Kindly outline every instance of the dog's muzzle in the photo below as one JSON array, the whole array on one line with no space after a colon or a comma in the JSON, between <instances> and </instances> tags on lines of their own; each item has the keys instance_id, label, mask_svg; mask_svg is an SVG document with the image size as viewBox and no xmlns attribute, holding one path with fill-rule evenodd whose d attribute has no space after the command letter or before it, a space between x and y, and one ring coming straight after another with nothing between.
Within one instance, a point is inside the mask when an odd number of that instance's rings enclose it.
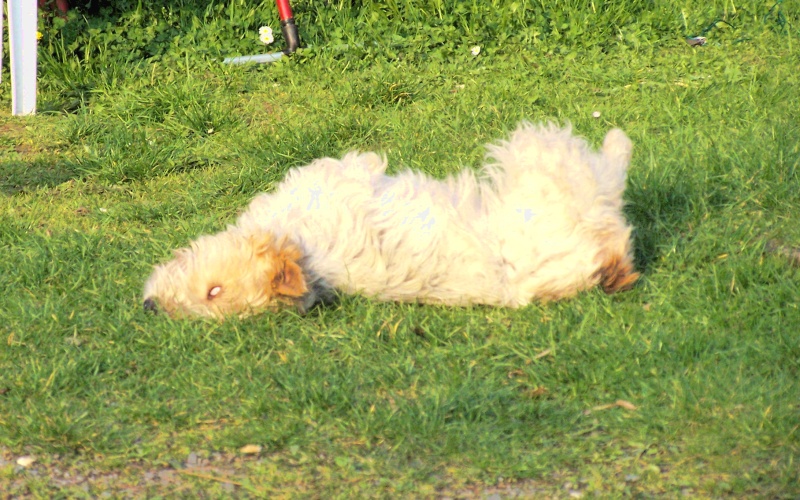
<instances>
[{"instance_id":1,"label":"dog's muzzle","mask_svg":"<svg viewBox=\"0 0 800 500\"><path fill-rule=\"evenodd\" d=\"M152 298L149 298L145 299L143 304L144 310L153 313L157 313L158 311L158 307L156 301Z\"/></svg>"}]
</instances>

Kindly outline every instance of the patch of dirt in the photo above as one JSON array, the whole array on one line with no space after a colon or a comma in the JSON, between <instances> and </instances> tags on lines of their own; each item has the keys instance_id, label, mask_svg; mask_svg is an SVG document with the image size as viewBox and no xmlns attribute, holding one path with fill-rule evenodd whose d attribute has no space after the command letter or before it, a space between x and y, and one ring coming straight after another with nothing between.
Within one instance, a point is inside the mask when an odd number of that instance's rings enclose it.
<instances>
[{"instance_id":1,"label":"patch of dirt","mask_svg":"<svg viewBox=\"0 0 800 500\"><path fill-rule=\"evenodd\" d=\"M23 134L25 130L25 125L19 121L10 121L5 123L0 124L0 135L5 136L19 136Z\"/></svg>"},{"instance_id":2,"label":"patch of dirt","mask_svg":"<svg viewBox=\"0 0 800 500\"><path fill-rule=\"evenodd\" d=\"M3 117L0 117L0 153L9 153L13 151L24 159L36 156L46 152L57 154L61 153L62 146L55 142L53 133L39 138L33 133L31 128L25 125L25 120L16 119L9 119L9 121L3 121Z\"/></svg>"},{"instance_id":3,"label":"patch of dirt","mask_svg":"<svg viewBox=\"0 0 800 500\"><path fill-rule=\"evenodd\" d=\"M164 493L193 491L199 482L205 486L213 485L224 492L234 492L240 488L246 475L245 464L259 460L233 454L215 453L203 457L191 452L184 461L161 466L145 465L136 462L128 463L118 469L98 469L89 461L68 458L58 455L40 456L30 455L15 457L5 450L0 453L0 492L4 493L0 498L36 498L46 491L72 492L107 497L141 497L153 492Z\"/></svg>"},{"instance_id":4,"label":"patch of dirt","mask_svg":"<svg viewBox=\"0 0 800 500\"><path fill-rule=\"evenodd\" d=\"M0 451L0 499L36 498L56 492L67 497L87 495L102 498L136 498L176 494L180 496L195 492L213 492L232 497L248 496L250 468L270 460L268 456L222 453L190 452L183 461L172 461L161 466L131 462L116 469L99 469L88 459L56 455L38 456L33 455L15 456L6 450ZM566 498L581 498L585 485L559 482L555 484L533 480L501 482L495 485L477 483L441 488L435 494L435 498L450 499Z\"/></svg>"},{"instance_id":5,"label":"patch of dirt","mask_svg":"<svg viewBox=\"0 0 800 500\"><path fill-rule=\"evenodd\" d=\"M800 267L800 247L789 245L781 241L773 239L774 240L769 240L765 246L765 252L768 254L776 255L785 259L791 266Z\"/></svg>"}]
</instances>

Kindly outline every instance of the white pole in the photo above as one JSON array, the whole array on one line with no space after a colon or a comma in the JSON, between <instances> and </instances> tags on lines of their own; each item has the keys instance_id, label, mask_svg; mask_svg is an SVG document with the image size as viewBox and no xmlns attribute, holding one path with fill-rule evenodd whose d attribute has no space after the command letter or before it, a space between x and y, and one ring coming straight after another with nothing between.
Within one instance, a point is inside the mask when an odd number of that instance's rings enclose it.
<instances>
[{"instance_id":1,"label":"white pole","mask_svg":"<svg viewBox=\"0 0 800 500\"><path fill-rule=\"evenodd\" d=\"M37 0L10 0L8 7L9 11L9 27L10 49L12 104L12 114L16 115L35 114L36 100L37 42L36 38L37 26Z\"/></svg>"},{"instance_id":2,"label":"white pole","mask_svg":"<svg viewBox=\"0 0 800 500\"><path fill-rule=\"evenodd\" d=\"M3 46L3 24L4 8L4 4L3 0L0 0L0 82L2 82L2 68Z\"/></svg>"}]
</instances>

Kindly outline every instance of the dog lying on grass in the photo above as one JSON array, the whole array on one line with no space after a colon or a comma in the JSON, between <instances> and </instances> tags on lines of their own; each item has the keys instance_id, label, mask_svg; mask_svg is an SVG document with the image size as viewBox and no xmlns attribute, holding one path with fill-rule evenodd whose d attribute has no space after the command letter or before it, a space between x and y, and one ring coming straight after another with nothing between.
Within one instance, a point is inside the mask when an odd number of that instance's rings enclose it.
<instances>
[{"instance_id":1,"label":"dog lying on grass","mask_svg":"<svg viewBox=\"0 0 800 500\"><path fill-rule=\"evenodd\" d=\"M538 126L523 122L508 140L488 147L487 164L479 173L467 170L441 181L410 170L391 176L385 174L386 160L373 153L350 152L340 160L325 158L292 170L274 192L257 195L235 225L215 235L199 237L190 247L175 251L175 259L156 267L144 288L144 307L149 310L162 309L173 316L240 316L288 306L305 313L313 304L331 299L335 290L387 300L455 305L483 304L510 307L567 297L599 284L608 293L629 289L638 278L632 262L631 230L622 213L622 196L633 143L620 129L609 131L599 152L592 151L586 141L573 135L570 127Z\"/></svg>"}]
</instances>

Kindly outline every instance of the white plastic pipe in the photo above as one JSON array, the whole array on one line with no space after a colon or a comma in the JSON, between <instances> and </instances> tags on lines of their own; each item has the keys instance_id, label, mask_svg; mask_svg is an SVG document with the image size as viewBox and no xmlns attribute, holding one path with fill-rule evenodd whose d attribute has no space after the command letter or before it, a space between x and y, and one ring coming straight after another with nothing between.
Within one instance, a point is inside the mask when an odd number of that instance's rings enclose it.
<instances>
[{"instance_id":1,"label":"white plastic pipe","mask_svg":"<svg viewBox=\"0 0 800 500\"><path fill-rule=\"evenodd\" d=\"M36 100L37 42L36 38L37 26L37 0L10 0L8 7L10 50L12 105L12 115L19 115L34 114L36 107Z\"/></svg>"},{"instance_id":2,"label":"white plastic pipe","mask_svg":"<svg viewBox=\"0 0 800 500\"><path fill-rule=\"evenodd\" d=\"M268 63L275 62L284 56L283 52L273 53L256 55L244 56L225 58L223 61L224 64L234 64L257 63Z\"/></svg>"}]
</instances>

